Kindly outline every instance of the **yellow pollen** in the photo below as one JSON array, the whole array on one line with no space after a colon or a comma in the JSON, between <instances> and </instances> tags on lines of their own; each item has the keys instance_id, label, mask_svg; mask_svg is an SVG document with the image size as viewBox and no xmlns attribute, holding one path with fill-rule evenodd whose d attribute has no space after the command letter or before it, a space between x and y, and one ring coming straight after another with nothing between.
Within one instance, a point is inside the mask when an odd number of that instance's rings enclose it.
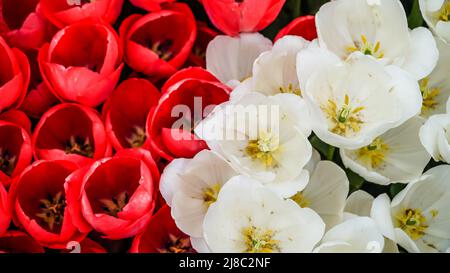
<instances>
[{"instance_id":1,"label":"yellow pollen","mask_svg":"<svg viewBox=\"0 0 450 273\"><path fill-rule=\"evenodd\" d=\"M450 21L450 3L448 0L443 6L440 12L439 19L441 21L447 22Z\"/></svg>"},{"instance_id":2,"label":"yellow pollen","mask_svg":"<svg viewBox=\"0 0 450 273\"><path fill-rule=\"evenodd\" d=\"M389 146L380 138L376 138L371 144L358 150L356 154L359 161L360 161L367 167L374 169L380 167L385 160L386 155L389 150Z\"/></svg>"},{"instance_id":3,"label":"yellow pollen","mask_svg":"<svg viewBox=\"0 0 450 273\"><path fill-rule=\"evenodd\" d=\"M361 113L365 108L361 106L353 108L349 104L349 99L348 95L345 95L345 100L344 104L339 109L336 102L332 100L328 100L328 103L324 106L321 107L325 113L332 124L330 131L336 134L343 136L349 136L351 132L356 133L361 130L361 125L364 123L361 118Z\"/></svg>"},{"instance_id":4,"label":"yellow pollen","mask_svg":"<svg viewBox=\"0 0 450 273\"><path fill-rule=\"evenodd\" d=\"M66 142L65 149L65 153L68 154L75 154L87 157L92 158L94 154L94 146L90 143L90 139L87 137L84 139L80 137L77 137L71 136L69 140L69 141Z\"/></svg>"},{"instance_id":5,"label":"yellow pollen","mask_svg":"<svg viewBox=\"0 0 450 273\"><path fill-rule=\"evenodd\" d=\"M307 199L305 197L302 192L299 192L290 198L290 199L297 203L300 207L305 208L310 206L311 204L311 202Z\"/></svg>"},{"instance_id":6,"label":"yellow pollen","mask_svg":"<svg viewBox=\"0 0 450 273\"><path fill-rule=\"evenodd\" d=\"M40 218L44 221L52 231L55 226L61 227L64 217L64 211L66 204L66 202L62 192L58 192L55 196L51 196L47 199L40 199L40 208L41 208L40 212L35 215Z\"/></svg>"},{"instance_id":7,"label":"yellow pollen","mask_svg":"<svg viewBox=\"0 0 450 273\"><path fill-rule=\"evenodd\" d=\"M165 248L158 249L159 254L160 253L192 253L193 251L190 241L189 237L185 237L185 238L174 236L176 235L169 234L168 242L167 243L164 247Z\"/></svg>"},{"instance_id":8,"label":"yellow pollen","mask_svg":"<svg viewBox=\"0 0 450 273\"><path fill-rule=\"evenodd\" d=\"M422 114L423 114L430 110L434 110L437 106L440 103L436 100L439 95L441 91L439 88L435 88L429 87L429 78L424 78L419 82L420 90L422 94L423 99L422 110Z\"/></svg>"},{"instance_id":9,"label":"yellow pollen","mask_svg":"<svg viewBox=\"0 0 450 273\"><path fill-rule=\"evenodd\" d=\"M366 55L370 55L376 58L380 59L384 58L384 52L381 51L381 44L378 40L375 44L370 43L365 35L361 35L361 41L357 41L352 45L347 47L347 52L350 54L354 52L359 51Z\"/></svg>"},{"instance_id":10,"label":"yellow pollen","mask_svg":"<svg viewBox=\"0 0 450 273\"><path fill-rule=\"evenodd\" d=\"M437 217L439 212L437 211L439 210L434 209L430 211L430 213L432 216L432 218L436 218Z\"/></svg>"},{"instance_id":11,"label":"yellow pollen","mask_svg":"<svg viewBox=\"0 0 450 273\"><path fill-rule=\"evenodd\" d=\"M244 237L247 249L246 247L245 253L271 253L275 251L279 251L278 245L279 241L273 239L274 233L272 230L263 230L257 227L251 226L243 229L242 233Z\"/></svg>"},{"instance_id":12,"label":"yellow pollen","mask_svg":"<svg viewBox=\"0 0 450 273\"><path fill-rule=\"evenodd\" d=\"M254 160L258 160L262 162L266 168L276 167L276 163L273 157L273 153L275 153L279 148L279 143L277 138L270 134L261 133L258 139L254 140L250 140L247 147L246 146L245 152Z\"/></svg>"},{"instance_id":13,"label":"yellow pollen","mask_svg":"<svg viewBox=\"0 0 450 273\"><path fill-rule=\"evenodd\" d=\"M203 195L203 199L207 207L209 208L210 205L217 201L217 198L221 188L221 185L218 183L212 186L205 189L204 188Z\"/></svg>"},{"instance_id":14,"label":"yellow pollen","mask_svg":"<svg viewBox=\"0 0 450 273\"><path fill-rule=\"evenodd\" d=\"M129 197L127 192L125 191L120 193L116 196L111 198L112 199L104 198L99 200L102 205L102 209L108 214L114 217L117 217L119 212L121 212L126 205L127 205L129 201Z\"/></svg>"},{"instance_id":15,"label":"yellow pollen","mask_svg":"<svg viewBox=\"0 0 450 273\"><path fill-rule=\"evenodd\" d=\"M300 88L294 88L292 83L288 83L290 84L286 87L279 87L279 92L282 93L294 94L300 96L301 96L301 92Z\"/></svg>"},{"instance_id":16,"label":"yellow pollen","mask_svg":"<svg viewBox=\"0 0 450 273\"><path fill-rule=\"evenodd\" d=\"M411 239L415 240L420 239L424 235L426 230L429 227L426 223L427 219L422 214L420 209L405 209L396 215L397 224L404 232L408 234Z\"/></svg>"}]
</instances>

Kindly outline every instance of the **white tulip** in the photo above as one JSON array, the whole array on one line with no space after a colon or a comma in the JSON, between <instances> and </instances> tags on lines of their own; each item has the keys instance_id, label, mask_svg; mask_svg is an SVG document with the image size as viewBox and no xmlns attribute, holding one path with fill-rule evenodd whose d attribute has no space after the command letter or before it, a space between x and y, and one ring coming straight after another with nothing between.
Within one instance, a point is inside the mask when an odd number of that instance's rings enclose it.
<instances>
[{"instance_id":1,"label":"white tulip","mask_svg":"<svg viewBox=\"0 0 450 273\"><path fill-rule=\"evenodd\" d=\"M450 44L450 0L419 0L420 6L421 11L424 18L430 28L440 37L444 39Z\"/></svg>"}]
</instances>

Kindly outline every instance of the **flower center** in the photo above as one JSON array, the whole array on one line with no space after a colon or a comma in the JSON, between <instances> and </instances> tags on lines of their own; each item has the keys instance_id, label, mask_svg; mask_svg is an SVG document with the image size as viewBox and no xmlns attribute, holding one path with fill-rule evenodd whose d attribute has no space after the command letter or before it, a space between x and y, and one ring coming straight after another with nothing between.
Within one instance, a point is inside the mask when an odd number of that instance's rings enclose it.
<instances>
[{"instance_id":1,"label":"flower center","mask_svg":"<svg viewBox=\"0 0 450 273\"><path fill-rule=\"evenodd\" d=\"M249 141L248 145L245 150L247 154L254 160L258 160L266 166L266 168L273 167L276 165L274 161L273 155L279 148L279 142L278 138L271 134L260 133L259 139Z\"/></svg>"},{"instance_id":2,"label":"flower center","mask_svg":"<svg viewBox=\"0 0 450 273\"><path fill-rule=\"evenodd\" d=\"M152 44L150 48L152 51L158 55L160 59L167 61L172 58L173 54L173 53L171 50L173 43L171 40L162 40L164 41L159 41Z\"/></svg>"},{"instance_id":3,"label":"flower center","mask_svg":"<svg viewBox=\"0 0 450 273\"><path fill-rule=\"evenodd\" d=\"M300 88L294 88L292 83L288 83L290 84L286 87L279 87L279 92L282 93L294 94L300 96L301 96L301 92Z\"/></svg>"},{"instance_id":4,"label":"flower center","mask_svg":"<svg viewBox=\"0 0 450 273\"><path fill-rule=\"evenodd\" d=\"M212 186L207 188L203 190L203 198L204 202L209 209L209 207L210 205L217 201L217 198L221 188L221 185L218 183Z\"/></svg>"},{"instance_id":5,"label":"flower center","mask_svg":"<svg viewBox=\"0 0 450 273\"><path fill-rule=\"evenodd\" d=\"M326 114L328 118L332 124L330 131L336 134L343 136L348 136L351 132L356 133L361 130L361 125L364 123L361 118L361 111L365 110L363 106L357 107L351 107L349 103L349 99L348 95L345 95L345 103L339 109L336 102L332 100L328 100L328 104L322 107L322 109Z\"/></svg>"},{"instance_id":6,"label":"flower center","mask_svg":"<svg viewBox=\"0 0 450 273\"><path fill-rule=\"evenodd\" d=\"M423 214L422 214L420 209L406 209L402 211L395 217L397 221L398 226L405 232L414 240L420 239L425 233L425 232L428 227L426 223L427 220Z\"/></svg>"},{"instance_id":7,"label":"flower center","mask_svg":"<svg viewBox=\"0 0 450 273\"><path fill-rule=\"evenodd\" d=\"M84 139L80 137L77 137L71 136L69 141L66 144L65 149L65 153L68 154L75 154L91 158L93 157L94 151L93 147L90 143L89 137Z\"/></svg>"},{"instance_id":8,"label":"flower center","mask_svg":"<svg viewBox=\"0 0 450 273\"><path fill-rule=\"evenodd\" d=\"M118 213L122 211L129 201L129 197L127 192L125 191L120 193L116 196L111 198L112 199L102 199L98 200L103 204L103 210L107 213L112 216L117 217Z\"/></svg>"},{"instance_id":9,"label":"flower center","mask_svg":"<svg viewBox=\"0 0 450 273\"><path fill-rule=\"evenodd\" d=\"M365 35L361 35L361 41L355 41L353 45L347 47L347 52L350 54L354 52L359 51L366 55L369 55L379 59L381 59L384 57L384 53L380 50L381 44L378 40L375 44L369 43Z\"/></svg>"},{"instance_id":10,"label":"flower center","mask_svg":"<svg viewBox=\"0 0 450 273\"><path fill-rule=\"evenodd\" d=\"M357 157L365 166L370 167L374 169L380 167L385 160L386 155L389 150L389 146L380 138L376 138L371 144L358 150L357 153Z\"/></svg>"},{"instance_id":11,"label":"flower center","mask_svg":"<svg viewBox=\"0 0 450 273\"><path fill-rule=\"evenodd\" d=\"M295 195L290 198L292 200L298 204L301 208L305 208L310 206L311 204L311 202L307 199L305 197L302 192L297 192Z\"/></svg>"},{"instance_id":12,"label":"flower center","mask_svg":"<svg viewBox=\"0 0 450 273\"><path fill-rule=\"evenodd\" d=\"M161 249L158 249L159 253L192 253L194 252L191 245L190 240L188 237L182 238L175 236L176 235L169 234L169 240L165 247Z\"/></svg>"},{"instance_id":13,"label":"flower center","mask_svg":"<svg viewBox=\"0 0 450 273\"><path fill-rule=\"evenodd\" d=\"M450 1L446 1L446 2L443 6L440 12L439 19L441 21L447 22L450 21Z\"/></svg>"},{"instance_id":14,"label":"flower center","mask_svg":"<svg viewBox=\"0 0 450 273\"><path fill-rule=\"evenodd\" d=\"M63 222L64 216L64 211L66 204L66 202L62 192L58 192L55 196L50 196L46 199L40 199L40 212L35 215L44 221L48 226L51 231L55 226L61 226Z\"/></svg>"},{"instance_id":15,"label":"flower center","mask_svg":"<svg viewBox=\"0 0 450 273\"><path fill-rule=\"evenodd\" d=\"M143 146L147 138L146 133L144 128L138 126L134 126L134 131L130 137L126 139L132 148L138 148Z\"/></svg>"},{"instance_id":16,"label":"flower center","mask_svg":"<svg viewBox=\"0 0 450 273\"><path fill-rule=\"evenodd\" d=\"M419 82L420 88L420 90L422 94L423 99L422 110L422 114L435 109L439 103L437 100L437 98L439 95L441 91L439 88L434 88L429 86L429 78L424 78Z\"/></svg>"},{"instance_id":17,"label":"flower center","mask_svg":"<svg viewBox=\"0 0 450 273\"><path fill-rule=\"evenodd\" d=\"M16 160L16 156L11 156L7 149L3 151L3 148L0 148L0 171L1 171L10 177L13 172L15 168Z\"/></svg>"},{"instance_id":18,"label":"flower center","mask_svg":"<svg viewBox=\"0 0 450 273\"><path fill-rule=\"evenodd\" d=\"M242 232L245 239L246 247L245 253L271 253L276 250L279 250L278 245L279 241L273 239L274 233L272 230L263 230L257 227L251 226L252 227L245 228Z\"/></svg>"}]
</instances>

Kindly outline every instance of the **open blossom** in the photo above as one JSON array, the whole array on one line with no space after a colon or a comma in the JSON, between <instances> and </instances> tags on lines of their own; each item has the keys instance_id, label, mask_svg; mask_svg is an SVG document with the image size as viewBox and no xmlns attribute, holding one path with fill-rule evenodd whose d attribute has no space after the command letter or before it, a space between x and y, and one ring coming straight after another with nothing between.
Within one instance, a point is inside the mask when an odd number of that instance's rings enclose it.
<instances>
[{"instance_id":1,"label":"open blossom","mask_svg":"<svg viewBox=\"0 0 450 273\"><path fill-rule=\"evenodd\" d=\"M436 35L450 43L450 1L446 0L419 0L420 7L423 17L427 23L430 28L436 33Z\"/></svg>"},{"instance_id":2,"label":"open blossom","mask_svg":"<svg viewBox=\"0 0 450 273\"><path fill-rule=\"evenodd\" d=\"M0 183L0 235L4 234L8 228L11 220L10 213L7 204L8 204L7 199L7 193L2 183Z\"/></svg>"},{"instance_id":3,"label":"open blossom","mask_svg":"<svg viewBox=\"0 0 450 273\"><path fill-rule=\"evenodd\" d=\"M428 76L420 80L419 84L423 99L421 117L428 118L433 115L446 113L446 105L450 95L450 77L448 76L450 73L450 45L439 38L435 38L439 51L439 60L433 72Z\"/></svg>"},{"instance_id":4,"label":"open blossom","mask_svg":"<svg viewBox=\"0 0 450 273\"><path fill-rule=\"evenodd\" d=\"M0 16L0 33L12 46L24 49L36 49L49 40L54 33L55 29L47 20L43 15L40 6L40 0L3 0L0 6L1 13Z\"/></svg>"},{"instance_id":5,"label":"open blossom","mask_svg":"<svg viewBox=\"0 0 450 273\"><path fill-rule=\"evenodd\" d=\"M223 0L219 1L215 0L201 0L209 17L213 24L220 30L228 35L233 36L237 35L240 32L257 32L267 27L278 15L286 0L242 0L238 1L232 0Z\"/></svg>"},{"instance_id":6,"label":"open blossom","mask_svg":"<svg viewBox=\"0 0 450 273\"><path fill-rule=\"evenodd\" d=\"M421 178L411 182L405 189L396 195L392 202L386 194L382 194L375 199L371 211L371 217L376 221L380 231L386 237L397 243L409 252L446 252L450 246L450 228L448 224L450 217L448 208L450 204L450 184L448 178L450 174L450 168L447 164L433 168L426 172Z\"/></svg>"},{"instance_id":7,"label":"open blossom","mask_svg":"<svg viewBox=\"0 0 450 273\"><path fill-rule=\"evenodd\" d=\"M151 145L156 154L170 161L175 158L192 158L200 151L207 148L205 141L197 137L193 131L196 125L211 112L214 107L228 100L229 96L230 88L222 83L209 72L201 68L196 67L192 67L179 71L166 81L161 91L162 95L154 112L150 114L147 120L147 128L151 141Z\"/></svg>"},{"instance_id":8,"label":"open blossom","mask_svg":"<svg viewBox=\"0 0 450 273\"><path fill-rule=\"evenodd\" d=\"M311 114L311 124L315 133L319 138L327 143L340 148L351 149L357 149L369 145L376 137L390 129L400 125L412 117L420 113L422 102L422 98L419 87L418 82L407 73L395 66L384 67L372 58L362 54L355 53L347 61L343 62L332 53L323 49L312 47L300 52L297 57L297 69L303 96Z\"/></svg>"},{"instance_id":9,"label":"open blossom","mask_svg":"<svg viewBox=\"0 0 450 273\"><path fill-rule=\"evenodd\" d=\"M156 80L163 78L167 78L174 74L181 67L188 57L194 44L196 37L196 24L195 19L189 7L183 3L174 3L166 6L163 10L149 13L145 15L135 14L130 16L123 21L119 29L120 37L124 46L124 57L127 64L136 71L144 74Z\"/></svg>"},{"instance_id":10,"label":"open blossom","mask_svg":"<svg viewBox=\"0 0 450 273\"><path fill-rule=\"evenodd\" d=\"M326 225L327 230L342 222L345 203L349 190L349 182L344 171L339 166L332 162L328 161L320 161L316 165L312 174L310 180L304 190L298 192L289 198L296 202L301 208L310 208L320 215Z\"/></svg>"},{"instance_id":11,"label":"open blossom","mask_svg":"<svg viewBox=\"0 0 450 273\"><path fill-rule=\"evenodd\" d=\"M211 205L205 217L203 228L206 242L212 252L253 253L300 252L310 252L323 236L325 225L319 216L312 210L308 208L302 208L291 200L285 200L253 180L242 176L238 176L231 179L222 189L215 203Z\"/></svg>"},{"instance_id":12,"label":"open blossom","mask_svg":"<svg viewBox=\"0 0 450 273\"><path fill-rule=\"evenodd\" d=\"M203 235L202 225L204 216L211 204L215 202L222 187L228 180L237 174L225 160L215 153L208 150L200 151L193 159L175 159L166 167L161 177L160 186L161 193L172 210L172 215L178 227L185 233L192 237L201 238Z\"/></svg>"},{"instance_id":13,"label":"open blossom","mask_svg":"<svg viewBox=\"0 0 450 273\"><path fill-rule=\"evenodd\" d=\"M345 59L354 52L359 52L377 59L380 63L397 66L409 72L418 80L427 76L434 68L438 59L438 51L431 33L428 29L421 27L412 30L408 28L407 18L403 7L399 0L379 0L375 1L367 0L339 0L325 3L316 15L316 22L320 46L332 51L341 58Z\"/></svg>"},{"instance_id":14,"label":"open blossom","mask_svg":"<svg viewBox=\"0 0 450 273\"><path fill-rule=\"evenodd\" d=\"M155 205L155 192L159 178L159 172L156 165L148 151L137 149L120 150L115 156L104 158L74 172L66 180L65 187L67 194L67 207L72 215L74 225L83 232L88 232L93 229L101 233L106 238L113 239L120 239L132 237L143 231L150 219Z\"/></svg>"},{"instance_id":15,"label":"open blossom","mask_svg":"<svg viewBox=\"0 0 450 273\"><path fill-rule=\"evenodd\" d=\"M178 229L171 215L171 209L167 206L162 206L152 217L149 223L143 232L139 234L134 238L130 251L132 253L195 253L195 251L192 247L189 236Z\"/></svg>"},{"instance_id":16,"label":"open blossom","mask_svg":"<svg viewBox=\"0 0 450 273\"><path fill-rule=\"evenodd\" d=\"M111 145L109 141L102 121L98 113L92 109L82 105L67 103L62 103L52 108L44 114L34 129L32 140L34 157L37 159L42 159L49 160L62 159L75 162L81 166L89 164L98 159L111 155L112 151Z\"/></svg>"},{"instance_id":17,"label":"open blossom","mask_svg":"<svg viewBox=\"0 0 450 273\"><path fill-rule=\"evenodd\" d=\"M102 114L105 121L105 128L109 138L115 150L120 150L126 148L150 148L150 140L146 128L147 118L157 105L161 95L154 85L143 79L132 78L122 82L103 105Z\"/></svg>"},{"instance_id":18,"label":"open blossom","mask_svg":"<svg viewBox=\"0 0 450 273\"><path fill-rule=\"evenodd\" d=\"M37 161L27 168L22 173L12 184L9 194L9 204L13 212L13 218L14 222L25 230L38 242L42 245L52 248L65 248L67 243L71 241L79 241L85 237L86 233L80 232L73 222L71 212L66 209L66 204L67 192L64 187L66 177L78 168L76 164L70 161L56 160L54 161Z\"/></svg>"},{"instance_id":19,"label":"open blossom","mask_svg":"<svg viewBox=\"0 0 450 273\"><path fill-rule=\"evenodd\" d=\"M303 189L308 181L308 171L303 169L310 159L312 154L312 148L307 138L311 132L306 108L299 97L291 94L280 94L270 97L254 92L246 95L236 102L224 104L215 111L196 127L195 132L207 142L209 147L224 157L239 172L260 181L284 197L288 197Z\"/></svg>"},{"instance_id":20,"label":"open blossom","mask_svg":"<svg viewBox=\"0 0 450 273\"><path fill-rule=\"evenodd\" d=\"M430 156L426 150L422 145L419 138L419 130L423 124L422 119L415 117L398 127L394 128L379 136L367 146L353 150L341 149L340 154L344 164L348 168L357 173L368 181L383 185L401 182L405 183L418 178L422 175L423 171L430 160Z\"/></svg>"},{"instance_id":21,"label":"open blossom","mask_svg":"<svg viewBox=\"0 0 450 273\"><path fill-rule=\"evenodd\" d=\"M111 24L115 22L121 11L124 0L40 0L42 12L49 21L60 28L77 22L86 19L92 18L101 19Z\"/></svg>"},{"instance_id":22,"label":"open blossom","mask_svg":"<svg viewBox=\"0 0 450 273\"><path fill-rule=\"evenodd\" d=\"M384 239L380 232L379 232L375 221L368 217L355 217L344 222L334 227L325 234L321 241L320 245L314 249L314 252L319 253L378 253L382 252L384 245Z\"/></svg>"},{"instance_id":23,"label":"open blossom","mask_svg":"<svg viewBox=\"0 0 450 273\"><path fill-rule=\"evenodd\" d=\"M231 99L235 101L247 93L254 91L259 92L265 95L290 94L301 96L299 81L296 70L296 57L298 53L309 46L309 42L300 37L288 35L278 40L270 51L263 52L255 61L253 65L253 72L250 78L235 89L231 94Z\"/></svg>"},{"instance_id":24,"label":"open blossom","mask_svg":"<svg viewBox=\"0 0 450 273\"><path fill-rule=\"evenodd\" d=\"M117 35L113 29L108 25L99 21L93 20L85 20L68 26L59 31L53 38L50 44L46 44L40 49L38 59L40 70L43 80L51 92L58 98L63 101L75 102L92 107L98 106L105 100L114 89L118 81L123 66L122 61L122 53Z\"/></svg>"},{"instance_id":25,"label":"open blossom","mask_svg":"<svg viewBox=\"0 0 450 273\"><path fill-rule=\"evenodd\" d=\"M206 69L216 76L221 82L233 87L252 76L253 63L262 52L272 49L272 42L259 33L243 33L236 37L231 37L223 35L219 35L212 40L208 45L206 52Z\"/></svg>"}]
</instances>

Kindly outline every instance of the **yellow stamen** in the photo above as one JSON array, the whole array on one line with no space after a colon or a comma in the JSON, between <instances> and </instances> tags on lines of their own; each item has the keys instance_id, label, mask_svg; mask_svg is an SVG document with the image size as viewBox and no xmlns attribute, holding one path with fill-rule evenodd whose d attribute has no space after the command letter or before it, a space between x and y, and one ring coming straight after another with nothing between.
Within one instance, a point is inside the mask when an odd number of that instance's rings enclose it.
<instances>
[{"instance_id":1,"label":"yellow stamen","mask_svg":"<svg viewBox=\"0 0 450 273\"><path fill-rule=\"evenodd\" d=\"M450 3L448 0L443 6L440 12L439 16L439 20L442 21L446 22L450 21Z\"/></svg>"},{"instance_id":2,"label":"yellow stamen","mask_svg":"<svg viewBox=\"0 0 450 273\"><path fill-rule=\"evenodd\" d=\"M347 52L350 54L354 52L359 51L366 55L370 55L376 58L380 59L384 58L384 52L381 51L381 43L378 41L373 44L368 41L366 36L365 35L361 35L361 41L355 41L353 45L347 47Z\"/></svg>"},{"instance_id":3,"label":"yellow stamen","mask_svg":"<svg viewBox=\"0 0 450 273\"><path fill-rule=\"evenodd\" d=\"M428 227L426 223L427 219L423 215L420 209L405 209L396 215L397 225L406 233L414 240L420 239L425 233Z\"/></svg>"},{"instance_id":4,"label":"yellow stamen","mask_svg":"<svg viewBox=\"0 0 450 273\"><path fill-rule=\"evenodd\" d=\"M205 189L204 188L203 194L203 198L204 202L209 209L209 207L210 205L217 201L217 198L221 188L221 185L218 183L212 186Z\"/></svg>"},{"instance_id":5,"label":"yellow stamen","mask_svg":"<svg viewBox=\"0 0 450 273\"><path fill-rule=\"evenodd\" d=\"M279 251L278 245L279 241L273 239L274 233L272 230L262 230L259 228L253 226L246 228L242 231L245 241L247 247L245 251L247 253L271 253L275 251Z\"/></svg>"},{"instance_id":6,"label":"yellow stamen","mask_svg":"<svg viewBox=\"0 0 450 273\"><path fill-rule=\"evenodd\" d=\"M380 138L376 138L371 144L358 150L356 154L359 161L361 161L366 167L374 169L378 168L382 165L385 160L386 155L389 150L389 146Z\"/></svg>"},{"instance_id":7,"label":"yellow stamen","mask_svg":"<svg viewBox=\"0 0 450 273\"><path fill-rule=\"evenodd\" d=\"M428 77L423 79L419 82L420 90L422 94L423 99L422 110L422 114L424 114L431 110L434 110L439 104L438 100L437 102L437 97L439 96L441 92L440 88L434 88L429 86L429 79Z\"/></svg>"},{"instance_id":8,"label":"yellow stamen","mask_svg":"<svg viewBox=\"0 0 450 273\"><path fill-rule=\"evenodd\" d=\"M300 96L301 96L301 92L300 88L294 88L292 83L288 83L290 84L286 87L279 87L279 92L282 93L294 94Z\"/></svg>"},{"instance_id":9,"label":"yellow stamen","mask_svg":"<svg viewBox=\"0 0 450 273\"><path fill-rule=\"evenodd\" d=\"M302 192L298 192L298 193L291 197L290 199L297 203L300 207L305 208L310 206L311 204L311 202L307 199L305 197Z\"/></svg>"},{"instance_id":10,"label":"yellow stamen","mask_svg":"<svg viewBox=\"0 0 450 273\"><path fill-rule=\"evenodd\" d=\"M332 125L330 131L336 134L343 136L348 136L352 133L358 133L361 129L361 125L364 123L361 116L362 112L365 108L361 106L355 108L351 107L348 95L345 95L345 100L343 105L339 109L336 102L332 100L328 100L328 103L324 106L321 107L327 116Z\"/></svg>"},{"instance_id":11,"label":"yellow stamen","mask_svg":"<svg viewBox=\"0 0 450 273\"><path fill-rule=\"evenodd\" d=\"M87 136L84 140L80 137L77 137L71 136L69 141L66 144L65 149L65 153L68 154L76 154L87 157L92 158L94 154L94 150L93 145L90 144L90 140Z\"/></svg>"},{"instance_id":12,"label":"yellow stamen","mask_svg":"<svg viewBox=\"0 0 450 273\"><path fill-rule=\"evenodd\" d=\"M64 211L66 204L66 202L62 192L58 192L55 196L51 197L51 196L47 199L41 199L40 202L41 212L36 214L37 217L41 218L43 222L47 224L51 231L56 225L60 227L62 225L64 217Z\"/></svg>"},{"instance_id":13,"label":"yellow stamen","mask_svg":"<svg viewBox=\"0 0 450 273\"><path fill-rule=\"evenodd\" d=\"M10 154L8 150L3 150L3 148L0 148L0 171L1 171L7 175L10 176L13 172L15 168L16 164L16 161L17 157Z\"/></svg>"},{"instance_id":14,"label":"yellow stamen","mask_svg":"<svg viewBox=\"0 0 450 273\"><path fill-rule=\"evenodd\" d=\"M254 140L250 140L247 147L246 146L245 152L254 160L259 160L264 164L266 168L271 168L276 166L276 163L274 159L273 154L280 148L279 143L277 138L270 134L261 133L258 139Z\"/></svg>"}]
</instances>

